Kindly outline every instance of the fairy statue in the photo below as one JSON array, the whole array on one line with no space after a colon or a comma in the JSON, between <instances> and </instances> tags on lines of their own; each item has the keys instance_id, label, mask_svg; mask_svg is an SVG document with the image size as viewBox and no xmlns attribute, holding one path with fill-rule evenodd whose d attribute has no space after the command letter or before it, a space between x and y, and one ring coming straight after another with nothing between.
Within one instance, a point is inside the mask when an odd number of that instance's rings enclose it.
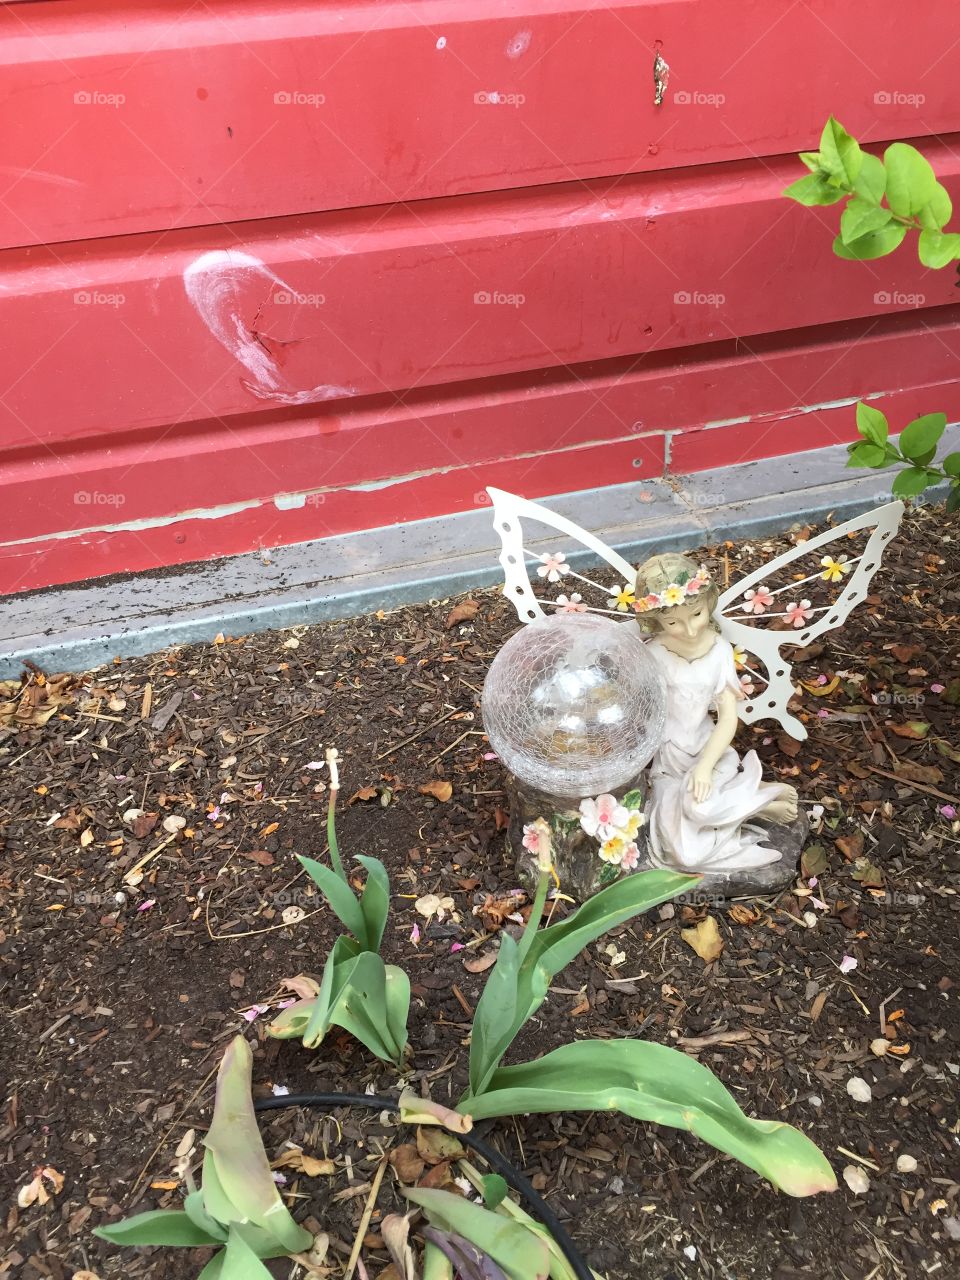
<instances>
[{"instance_id":1,"label":"fairy statue","mask_svg":"<svg viewBox=\"0 0 960 1280\"><path fill-rule=\"evenodd\" d=\"M807 729L787 706L796 689L785 648L802 648L841 623L865 596L886 544L898 527L904 504L895 501L805 541L721 592L708 568L674 552L651 557L636 569L593 535L537 504L500 490L490 489L508 594L525 624L543 619L545 612L594 613L638 621L648 638L648 650L661 673L666 694L666 729L649 767L650 795L646 806L647 864L704 874L703 888L730 894L790 882L807 828L794 786L763 779L760 760L752 748L740 756L732 745L739 722L774 718L796 739L807 738ZM580 545L576 563L601 559L618 577L609 587L575 569L563 551L535 549L559 533ZM556 584L552 598L535 593L534 582L542 589ZM572 592L573 582L590 590ZM536 565L533 583L527 566Z\"/></svg>"}]
</instances>

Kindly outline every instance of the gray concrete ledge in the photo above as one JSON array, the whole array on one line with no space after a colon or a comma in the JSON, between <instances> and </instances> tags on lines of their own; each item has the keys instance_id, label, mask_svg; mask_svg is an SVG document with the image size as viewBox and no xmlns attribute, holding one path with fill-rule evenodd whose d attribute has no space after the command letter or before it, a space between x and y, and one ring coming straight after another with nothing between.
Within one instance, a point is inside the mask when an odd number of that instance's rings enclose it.
<instances>
[{"instance_id":1,"label":"gray concrete ledge","mask_svg":"<svg viewBox=\"0 0 960 1280\"><path fill-rule=\"evenodd\" d=\"M346 617L457 594L500 581L499 539L492 527L490 507L464 513L317 540L273 550L266 559L260 552L154 573L135 574L106 584L90 583L0 599L0 677L17 677L26 658L49 670L86 671L119 656L140 655L183 643L210 641L220 632L236 635ZM677 477L635 482L543 499L544 504L589 530L634 563L664 549L689 549L726 538L752 538L827 517L847 518L888 500L893 473L846 470L847 448L839 446ZM960 427L948 428L947 445L960 449ZM589 563L590 556L569 553L571 564ZM539 544L555 543L556 535L548 534Z\"/></svg>"}]
</instances>

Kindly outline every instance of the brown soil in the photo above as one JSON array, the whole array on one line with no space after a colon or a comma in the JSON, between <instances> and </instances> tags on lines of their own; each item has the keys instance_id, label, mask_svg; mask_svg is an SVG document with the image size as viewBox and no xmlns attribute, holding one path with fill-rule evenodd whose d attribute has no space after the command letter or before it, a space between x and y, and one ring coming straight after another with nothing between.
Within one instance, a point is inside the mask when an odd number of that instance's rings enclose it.
<instances>
[{"instance_id":1,"label":"brown soil","mask_svg":"<svg viewBox=\"0 0 960 1280\"><path fill-rule=\"evenodd\" d=\"M0 868L4 1076L1 1277L192 1277L200 1270L198 1253L116 1250L92 1238L92 1227L143 1208L177 1206L170 1165L184 1130L209 1123L213 1073L226 1041L241 1028L257 1044L256 1089L396 1091L397 1075L341 1034L313 1055L294 1043L262 1042L264 1015L248 1024L241 1011L277 1000L283 977L320 969L337 930L292 855L325 851L321 742L338 746L344 763L339 832L344 853L380 856L390 871L394 900L384 953L411 973L413 1076L454 1101L464 1086L469 1016L485 981L462 964L479 949L450 950L483 934L473 904L514 885L503 855L502 771L479 730L478 696L490 659L517 622L511 607L491 590L471 620L446 627L448 603L118 661L83 678L44 726L12 730L0 742L6 764ZM829 696L799 695L811 736L800 746L760 725L742 731L770 772L826 808L818 842L828 861L815 892L828 906L808 928L809 898L788 893L756 908L748 924L716 908L725 950L709 967L681 940L682 912L656 911L614 934L625 961L612 969L603 938L568 968L509 1056L515 1062L580 1036L644 1035L694 1052L730 1086L747 1113L793 1122L820 1144L838 1171L855 1164L870 1176L870 1190L794 1201L688 1135L605 1114L522 1118L494 1123L487 1136L535 1180L597 1270L613 1275L864 1278L960 1274L958 1067L960 829L948 806L960 807L959 521L923 512L911 516L867 605L807 656L802 678L852 671ZM288 1177L294 1211L331 1232L331 1262L345 1262L381 1150L406 1138L371 1114L341 1113L339 1128L319 1113L278 1112L261 1123L271 1157L291 1141L337 1162L333 1178ZM453 896L460 919L431 923L413 943L414 898L429 891ZM18 1210L15 1193L45 1164L65 1175L62 1189L45 1205ZM374 1226L398 1201L388 1172L362 1262L371 1277L387 1266ZM728 554L737 573L786 545L780 540ZM419 790L433 778L452 783L452 799L441 803ZM845 1088L852 1075L871 1083L872 1102L856 1103ZM883 1015L898 1054L873 1055ZM133 807L157 817L142 819L138 836L120 816ZM142 884L125 888L122 878L146 856ZM284 927L280 913L299 904L310 918ZM187 827L168 839L164 818L183 816ZM917 1158L916 1173L896 1172L901 1154ZM858 960L852 973L837 968L844 954Z\"/></svg>"}]
</instances>

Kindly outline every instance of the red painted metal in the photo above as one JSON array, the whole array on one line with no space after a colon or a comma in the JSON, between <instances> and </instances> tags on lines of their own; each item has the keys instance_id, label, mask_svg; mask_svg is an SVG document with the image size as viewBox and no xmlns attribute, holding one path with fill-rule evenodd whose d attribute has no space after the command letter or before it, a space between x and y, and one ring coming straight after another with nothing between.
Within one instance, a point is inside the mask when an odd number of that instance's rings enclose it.
<instances>
[{"instance_id":1,"label":"red painted metal","mask_svg":"<svg viewBox=\"0 0 960 1280\"><path fill-rule=\"evenodd\" d=\"M194 6L64 0L0 12L0 67L17 108L0 169L0 292L5 320L0 389L0 593L197 560L471 508L489 482L534 496L777 455L852 438L852 400L881 392L895 422L935 408L959 418L960 313L951 272L924 271L907 248L882 261L853 267L830 254L837 210L804 211L779 195L800 170L790 151L815 144L816 127L831 109L865 137L947 135L921 144L956 199L960 197L960 121L952 107L952 63L939 55L946 0L913 14L910 42L825 0L744 0L735 7L698 0L420 0L419 4L261 0ZM658 47L673 69L662 107L653 107L653 54ZM489 91L525 95L521 105L473 102ZM325 103L273 102L273 93L325 94Z\"/></svg>"},{"instance_id":2,"label":"red painted metal","mask_svg":"<svg viewBox=\"0 0 960 1280\"><path fill-rule=\"evenodd\" d=\"M943 41L955 25L955 0L926 0L905 18L903 6L882 0L865 23L859 6L825 0L513 0L366 0L208 0L203 4L61 0L0 10L0 74L11 109L5 122L0 247L173 229L685 166L788 153L809 146L831 108L858 134L877 141L956 130L954 61ZM653 65L658 50L671 69L662 104L655 107Z\"/></svg>"}]
</instances>

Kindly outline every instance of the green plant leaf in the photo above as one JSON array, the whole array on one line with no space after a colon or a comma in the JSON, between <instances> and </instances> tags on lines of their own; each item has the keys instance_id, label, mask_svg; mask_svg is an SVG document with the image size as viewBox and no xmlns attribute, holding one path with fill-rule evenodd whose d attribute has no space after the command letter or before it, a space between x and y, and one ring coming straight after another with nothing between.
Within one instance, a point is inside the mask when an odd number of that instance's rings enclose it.
<instances>
[{"instance_id":1,"label":"green plant leaf","mask_svg":"<svg viewBox=\"0 0 960 1280\"><path fill-rule=\"evenodd\" d=\"M366 920L360 903L347 883L332 869L307 856L296 855L310 877L321 890L331 909L346 929L358 939L366 950L377 950L367 946L367 933Z\"/></svg>"},{"instance_id":2,"label":"green plant leaf","mask_svg":"<svg viewBox=\"0 0 960 1280\"><path fill-rule=\"evenodd\" d=\"M486 1209L460 1196L439 1190L419 1187L401 1187L403 1194L414 1203L420 1206L433 1225L449 1232L455 1232L477 1245L505 1270L512 1280L545 1280L549 1274L550 1261L549 1252L541 1239L523 1225Z\"/></svg>"},{"instance_id":3,"label":"green plant leaf","mask_svg":"<svg viewBox=\"0 0 960 1280\"><path fill-rule=\"evenodd\" d=\"M879 204L884 196L886 181L886 173L882 160L868 152L863 152L860 172L854 184L854 189L857 196L874 204Z\"/></svg>"},{"instance_id":4,"label":"green plant leaf","mask_svg":"<svg viewBox=\"0 0 960 1280\"><path fill-rule=\"evenodd\" d=\"M849 260L870 260L885 256L897 248L906 234L907 226L897 223L892 223L881 230L869 233L849 243L845 243L839 235L833 243L834 255Z\"/></svg>"},{"instance_id":5,"label":"green plant leaf","mask_svg":"<svg viewBox=\"0 0 960 1280\"><path fill-rule=\"evenodd\" d=\"M945 509L949 514L960 510L960 484L955 482L952 485L946 498Z\"/></svg>"},{"instance_id":6,"label":"green plant leaf","mask_svg":"<svg viewBox=\"0 0 960 1280\"><path fill-rule=\"evenodd\" d=\"M432 1241L426 1241L422 1261L422 1280L454 1280L453 1264L439 1248Z\"/></svg>"},{"instance_id":7,"label":"green plant leaf","mask_svg":"<svg viewBox=\"0 0 960 1280\"><path fill-rule=\"evenodd\" d=\"M272 1175L257 1124L251 1095L252 1051L242 1036L236 1036L227 1049L218 1072L213 1119L204 1140L203 1193L205 1210L221 1224L249 1222L277 1240L287 1252L298 1252L312 1248L312 1236L293 1220L281 1199Z\"/></svg>"},{"instance_id":8,"label":"green plant leaf","mask_svg":"<svg viewBox=\"0 0 960 1280\"><path fill-rule=\"evenodd\" d=\"M899 446L902 453L912 460L917 460L919 456L936 447L946 427L947 420L945 413L932 413L918 417L904 427L899 438Z\"/></svg>"},{"instance_id":9,"label":"green plant leaf","mask_svg":"<svg viewBox=\"0 0 960 1280\"><path fill-rule=\"evenodd\" d=\"M849 190L853 188L862 167L862 152L856 140L848 134L841 124L831 114L823 130L820 142L820 171L827 173L832 180Z\"/></svg>"},{"instance_id":10,"label":"green plant leaf","mask_svg":"<svg viewBox=\"0 0 960 1280\"><path fill-rule=\"evenodd\" d=\"M952 215L952 202L947 190L937 181L935 188L934 197L918 212L918 218L922 227L926 229L941 230L949 221Z\"/></svg>"},{"instance_id":11,"label":"green plant leaf","mask_svg":"<svg viewBox=\"0 0 960 1280\"><path fill-rule=\"evenodd\" d=\"M947 476L956 478L960 476L960 452L952 452L945 457L942 464L943 469Z\"/></svg>"},{"instance_id":12,"label":"green plant leaf","mask_svg":"<svg viewBox=\"0 0 960 1280\"><path fill-rule=\"evenodd\" d=\"M142 1213L114 1224L95 1228L92 1234L117 1246L162 1246L190 1247L216 1245L226 1238L225 1230L215 1235L199 1227L184 1210L154 1210Z\"/></svg>"},{"instance_id":13,"label":"green plant leaf","mask_svg":"<svg viewBox=\"0 0 960 1280\"><path fill-rule=\"evenodd\" d=\"M789 1195L804 1196L836 1189L836 1179L830 1164L813 1142L798 1130L781 1122L754 1120L744 1115L733 1097L708 1068L681 1052L653 1042L619 1040L572 1042L536 1060L496 1071L486 1092L469 1104L474 1120L511 1114L618 1109L637 1119L687 1130L746 1164Z\"/></svg>"},{"instance_id":14,"label":"green plant leaf","mask_svg":"<svg viewBox=\"0 0 960 1280\"><path fill-rule=\"evenodd\" d=\"M898 498L915 497L931 484L936 482L937 477L921 467L911 467L899 473L895 479L892 488L892 495Z\"/></svg>"},{"instance_id":15,"label":"green plant leaf","mask_svg":"<svg viewBox=\"0 0 960 1280\"><path fill-rule=\"evenodd\" d=\"M878 468L886 465L886 452L883 447L868 442L864 442L855 446L852 450L847 465L849 467L863 467Z\"/></svg>"},{"instance_id":16,"label":"green plant leaf","mask_svg":"<svg viewBox=\"0 0 960 1280\"><path fill-rule=\"evenodd\" d=\"M230 1280L273 1280L271 1274L245 1239L241 1231L235 1225L230 1231L224 1253L224 1271ZM313 1246L313 1237L306 1233L309 1237L309 1243L298 1248L295 1252L305 1251Z\"/></svg>"},{"instance_id":17,"label":"green plant leaf","mask_svg":"<svg viewBox=\"0 0 960 1280\"><path fill-rule=\"evenodd\" d=\"M884 165L886 172L886 197L891 210L900 217L914 217L928 204L937 199L937 179L931 165L917 149L906 143L895 142L884 151Z\"/></svg>"},{"instance_id":18,"label":"green plant leaf","mask_svg":"<svg viewBox=\"0 0 960 1280\"><path fill-rule=\"evenodd\" d=\"M867 440L874 444L883 445L887 442L889 430L887 419L881 411L862 401L856 405L856 422L859 433Z\"/></svg>"},{"instance_id":19,"label":"green plant leaf","mask_svg":"<svg viewBox=\"0 0 960 1280\"><path fill-rule=\"evenodd\" d=\"M821 160L819 152L801 152L797 156L805 166L813 173L818 173L821 168Z\"/></svg>"},{"instance_id":20,"label":"green plant leaf","mask_svg":"<svg viewBox=\"0 0 960 1280\"><path fill-rule=\"evenodd\" d=\"M520 947L528 947L525 956L509 936L501 933L500 953L476 1007L470 1047L470 1094L480 1094L515 1036L544 1000L551 980L590 943L621 923L695 886L700 878L667 871L648 871L628 875L593 896L564 921L533 932L527 925ZM458 1109L471 1111L466 1101Z\"/></svg>"},{"instance_id":21,"label":"green plant leaf","mask_svg":"<svg viewBox=\"0 0 960 1280\"><path fill-rule=\"evenodd\" d=\"M785 189L782 194L805 206L820 206L831 205L845 198L846 192L829 184L821 174L809 174L803 176Z\"/></svg>"},{"instance_id":22,"label":"green plant leaf","mask_svg":"<svg viewBox=\"0 0 960 1280\"><path fill-rule=\"evenodd\" d=\"M638 788L626 792L623 797L621 802L624 807L628 809L642 809L644 802L644 794L642 789Z\"/></svg>"},{"instance_id":23,"label":"green plant leaf","mask_svg":"<svg viewBox=\"0 0 960 1280\"><path fill-rule=\"evenodd\" d=\"M225 1241L227 1237L227 1230L206 1211L203 1201L203 1193L198 1189L186 1195L184 1202L184 1210L196 1226L215 1239Z\"/></svg>"},{"instance_id":24,"label":"green plant leaf","mask_svg":"<svg viewBox=\"0 0 960 1280\"><path fill-rule=\"evenodd\" d=\"M383 864L377 859L360 855L356 859L367 872L367 878L360 901L360 906L366 928L365 946L369 951L379 951L389 912L389 880Z\"/></svg>"},{"instance_id":25,"label":"green plant leaf","mask_svg":"<svg viewBox=\"0 0 960 1280\"><path fill-rule=\"evenodd\" d=\"M849 200L841 217L840 235L843 242L848 245L866 234L878 231L887 226L892 220L892 213L887 209L854 196Z\"/></svg>"},{"instance_id":26,"label":"green plant leaf","mask_svg":"<svg viewBox=\"0 0 960 1280\"><path fill-rule=\"evenodd\" d=\"M349 1032L380 1059L400 1064L406 1043L406 1021L409 1004L409 981L400 969L390 966L389 976L381 956L373 952L363 951L338 962L336 945L325 966L321 987L303 1035L304 1047L315 1048L322 1042L332 1025L338 1025Z\"/></svg>"},{"instance_id":27,"label":"green plant leaf","mask_svg":"<svg viewBox=\"0 0 960 1280\"><path fill-rule=\"evenodd\" d=\"M197 1280L221 1280L225 1255L225 1250L221 1248L205 1266L197 1278Z\"/></svg>"},{"instance_id":28,"label":"green plant leaf","mask_svg":"<svg viewBox=\"0 0 960 1280\"><path fill-rule=\"evenodd\" d=\"M941 269L960 257L960 233L942 233L936 230L922 230L918 238L918 255L922 265L936 269Z\"/></svg>"}]
</instances>

